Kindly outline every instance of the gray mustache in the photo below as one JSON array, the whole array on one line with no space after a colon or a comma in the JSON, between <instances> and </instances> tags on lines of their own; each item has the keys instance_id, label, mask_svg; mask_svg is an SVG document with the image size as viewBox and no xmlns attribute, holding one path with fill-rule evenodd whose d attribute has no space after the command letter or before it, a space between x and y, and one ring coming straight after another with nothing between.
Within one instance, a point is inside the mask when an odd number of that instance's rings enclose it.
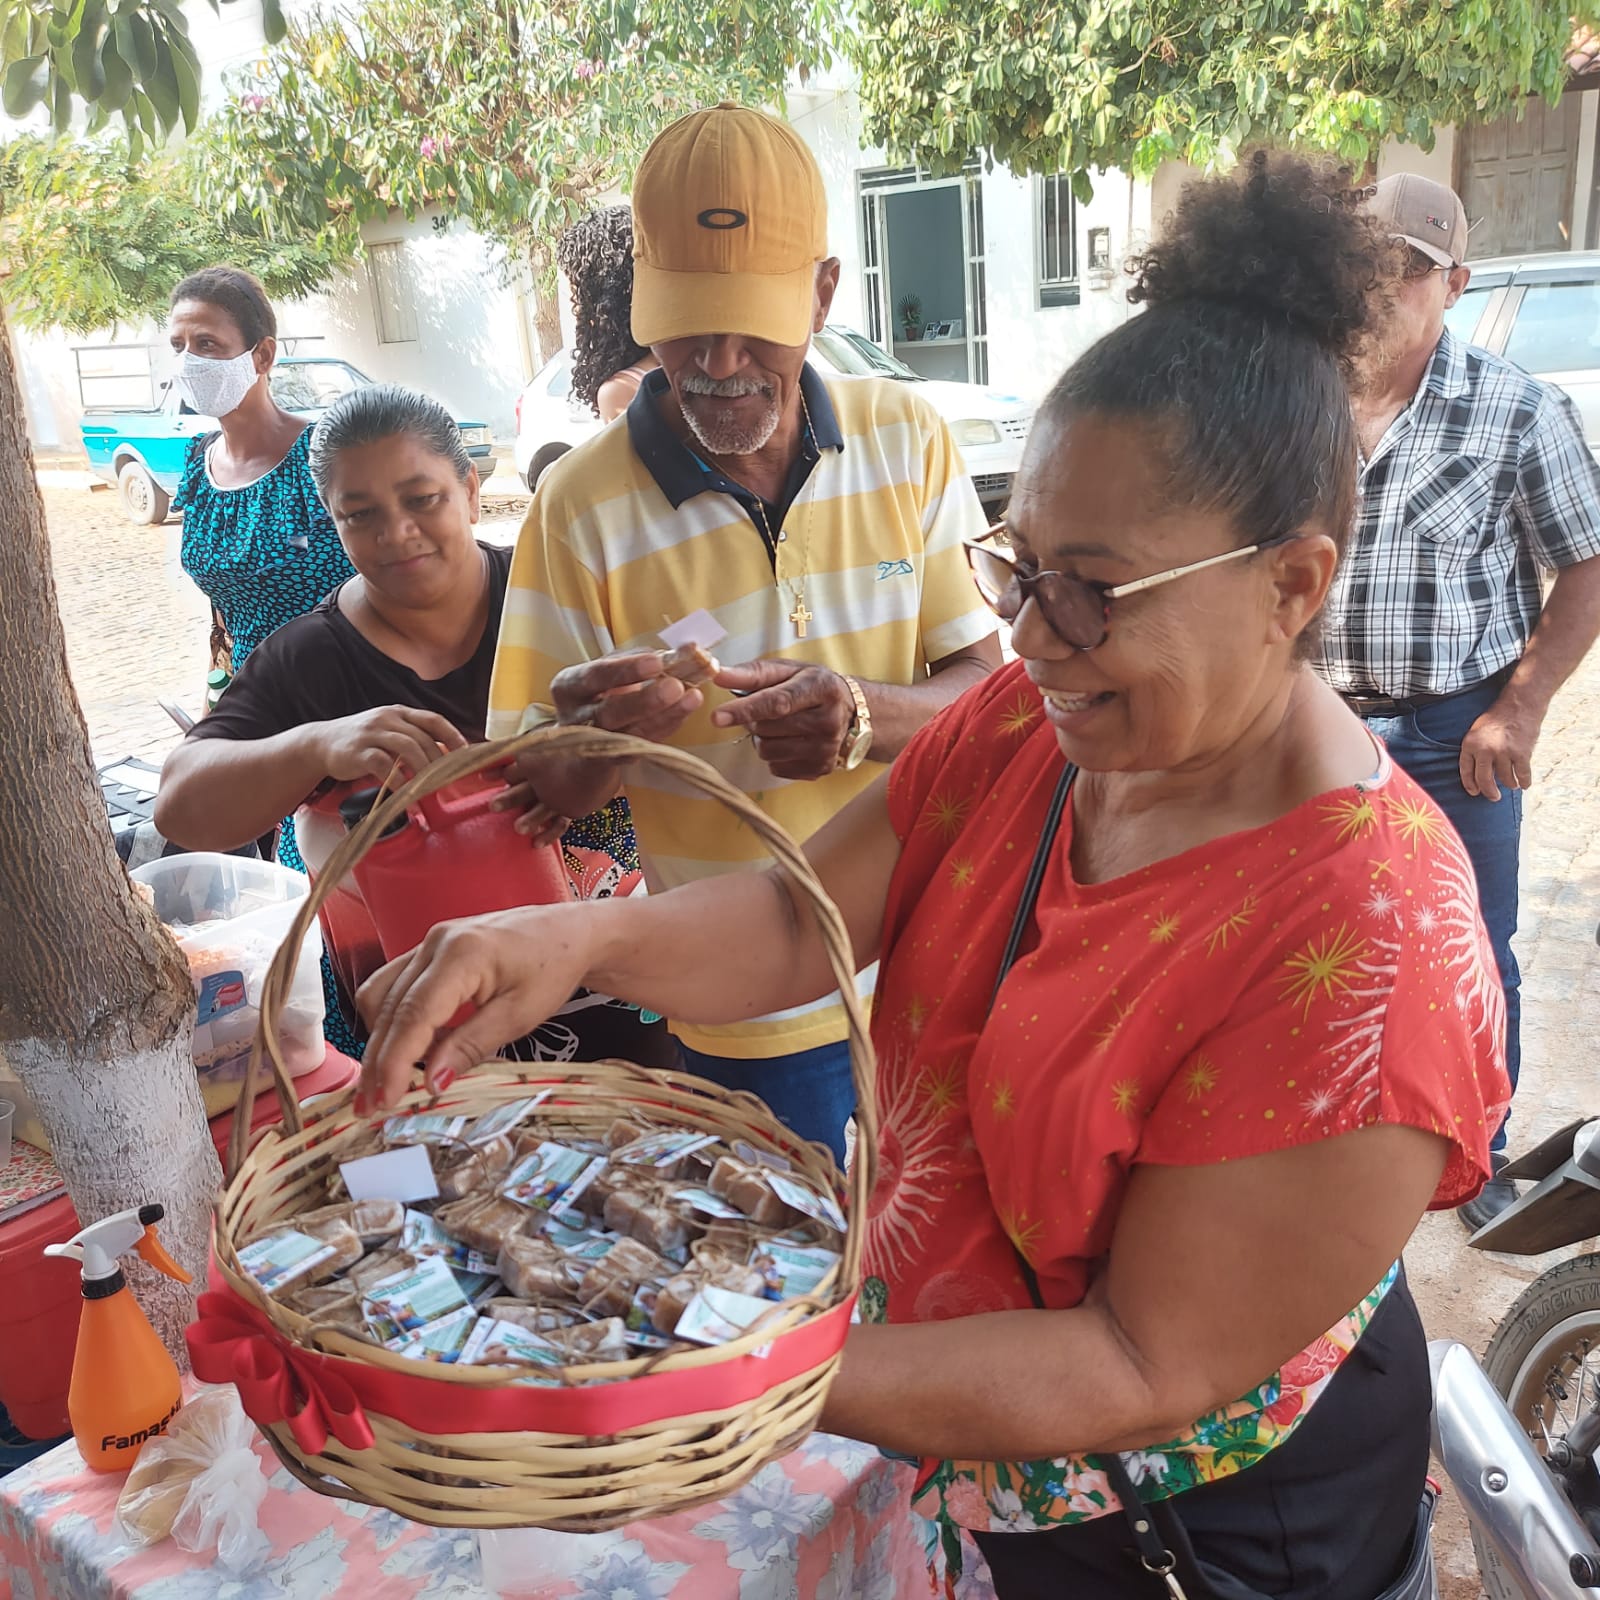
<instances>
[{"instance_id":1,"label":"gray mustache","mask_svg":"<svg viewBox=\"0 0 1600 1600\"><path fill-rule=\"evenodd\" d=\"M725 398L739 398L755 395L762 395L769 399L774 396L770 386L758 379L747 377L733 377L722 380L714 380L702 374L690 373L681 378L682 391L691 395Z\"/></svg>"}]
</instances>

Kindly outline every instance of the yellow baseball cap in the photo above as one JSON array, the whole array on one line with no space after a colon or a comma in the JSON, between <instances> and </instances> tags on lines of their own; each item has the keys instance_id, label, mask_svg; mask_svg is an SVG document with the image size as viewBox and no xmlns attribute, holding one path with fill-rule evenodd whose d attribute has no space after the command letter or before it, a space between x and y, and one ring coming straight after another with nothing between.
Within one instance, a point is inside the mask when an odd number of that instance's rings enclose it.
<instances>
[{"instance_id":1,"label":"yellow baseball cap","mask_svg":"<svg viewBox=\"0 0 1600 1600\"><path fill-rule=\"evenodd\" d=\"M632 197L634 241L633 336L643 346L707 333L738 334L792 347L806 342L812 329L816 264L827 257L826 201L820 171L807 145L787 124L752 109L726 103L690 114L671 125L653 141L636 171Z\"/></svg>"}]
</instances>

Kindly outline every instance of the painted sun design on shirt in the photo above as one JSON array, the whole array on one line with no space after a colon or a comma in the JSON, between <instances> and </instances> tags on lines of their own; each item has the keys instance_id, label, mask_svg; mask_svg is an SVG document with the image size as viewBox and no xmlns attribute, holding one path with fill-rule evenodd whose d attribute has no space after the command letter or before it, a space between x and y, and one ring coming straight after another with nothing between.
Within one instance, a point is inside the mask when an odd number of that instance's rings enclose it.
<instances>
[{"instance_id":1,"label":"painted sun design on shirt","mask_svg":"<svg viewBox=\"0 0 1600 1600\"><path fill-rule=\"evenodd\" d=\"M976 866L970 858L961 858L950 863L949 880L952 887L958 889L970 888L976 880Z\"/></svg>"},{"instance_id":2,"label":"painted sun design on shirt","mask_svg":"<svg viewBox=\"0 0 1600 1600\"><path fill-rule=\"evenodd\" d=\"M1149 939L1151 943L1170 944L1177 938L1180 922L1180 914L1168 913L1163 910L1159 913L1150 930Z\"/></svg>"},{"instance_id":3,"label":"painted sun design on shirt","mask_svg":"<svg viewBox=\"0 0 1600 1600\"><path fill-rule=\"evenodd\" d=\"M1111 1092L1113 1106L1118 1113L1126 1115L1133 1114L1137 1109L1141 1090L1141 1086L1137 1080L1124 1078L1113 1084Z\"/></svg>"},{"instance_id":4,"label":"painted sun design on shirt","mask_svg":"<svg viewBox=\"0 0 1600 1600\"><path fill-rule=\"evenodd\" d=\"M1203 1054L1197 1056L1183 1075L1187 1099L1191 1101L1201 1100L1216 1087L1219 1076L1217 1066Z\"/></svg>"},{"instance_id":5,"label":"painted sun design on shirt","mask_svg":"<svg viewBox=\"0 0 1600 1600\"><path fill-rule=\"evenodd\" d=\"M1435 847L1446 837L1446 826L1442 815L1426 797L1396 797L1388 799L1390 814L1402 839L1414 850L1421 842Z\"/></svg>"},{"instance_id":6,"label":"painted sun design on shirt","mask_svg":"<svg viewBox=\"0 0 1600 1600\"><path fill-rule=\"evenodd\" d=\"M1136 998L1125 1005L1119 1002L1115 1003L1113 1017L1095 1033L1097 1050L1108 1050L1135 1010L1138 1002Z\"/></svg>"},{"instance_id":7,"label":"painted sun design on shirt","mask_svg":"<svg viewBox=\"0 0 1600 1600\"><path fill-rule=\"evenodd\" d=\"M1011 736L1020 736L1028 730L1039 715L1039 706L1027 693L1019 693L1012 705L1002 712L999 721L1000 731Z\"/></svg>"},{"instance_id":8,"label":"painted sun design on shirt","mask_svg":"<svg viewBox=\"0 0 1600 1600\"><path fill-rule=\"evenodd\" d=\"M1312 1005L1320 998L1330 1000L1351 988L1353 980L1359 975L1359 963L1368 953L1368 943L1358 934L1352 932L1347 923L1341 923L1338 929L1323 936L1313 938L1299 951L1286 960L1287 972L1282 980L1286 999L1301 1008L1302 1016L1308 1016Z\"/></svg>"},{"instance_id":9,"label":"painted sun design on shirt","mask_svg":"<svg viewBox=\"0 0 1600 1600\"><path fill-rule=\"evenodd\" d=\"M952 840L958 835L971 807L971 800L946 792L930 797L921 821L923 825L937 833L947 841Z\"/></svg>"},{"instance_id":10,"label":"painted sun design on shirt","mask_svg":"<svg viewBox=\"0 0 1600 1600\"><path fill-rule=\"evenodd\" d=\"M1377 811L1370 796L1363 793L1343 798L1321 807L1322 814L1335 828L1337 838L1341 843L1364 837L1378 826Z\"/></svg>"},{"instance_id":11,"label":"painted sun design on shirt","mask_svg":"<svg viewBox=\"0 0 1600 1600\"><path fill-rule=\"evenodd\" d=\"M999 1219L1005 1233L1020 1256L1033 1266L1033 1253L1040 1243L1044 1230L1042 1223L1030 1219L1026 1208L1006 1208L999 1212Z\"/></svg>"},{"instance_id":12,"label":"painted sun design on shirt","mask_svg":"<svg viewBox=\"0 0 1600 1600\"><path fill-rule=\"evenodd\" d=\"M926 1089L926 1081L898 1051L894 1059L885 1060L880 1071L880 1131L878 1173L868 1205L866 1245L873 1272L896 1277L921 1258L934 1231L934 1220L939 1204L940 1180L950 1161L948 1120Z\"/></svg>"},{"instance_id":13,"label":"painted sun design on shirt","mask_svg":"<svg viewBox=\"0 0 1600 1600\"><path fill-rule=\"evenodd\" d=\"M1383 918L1397 915L1401 903L1399 897L1387 889L1379 887L1375 889L1364 904L1364 908L1374 917Z\"/></svg>"},{"instance_id":14,"label":"painted sun design on shirt","mask_svg":"<svg viewBox=\"0 0 1600 1600\"><path fill-rule=\"evenodd\" d=\"M1215 954L1218 949L1227 949L1230 939L1242 933L1253 920L1258 904L1257 897L1251 894L1246 896L1236 911L1223 918L1207 939L1207 956Z\"/></svg>"},{"instance_id":15,"label":"painted sun design on shirt","mask_svg":"<svg viewBox=\"0 0 1600 1600\"><path fill-rule=\"evenodd\" d=\"M930 1067L923 1075L922 1088L928 1106L942 1116L956 1109L963 1097L964 1085L961 1065L957 1062L951 1062L941 1068Z\"/></svg>"}]
</instances>

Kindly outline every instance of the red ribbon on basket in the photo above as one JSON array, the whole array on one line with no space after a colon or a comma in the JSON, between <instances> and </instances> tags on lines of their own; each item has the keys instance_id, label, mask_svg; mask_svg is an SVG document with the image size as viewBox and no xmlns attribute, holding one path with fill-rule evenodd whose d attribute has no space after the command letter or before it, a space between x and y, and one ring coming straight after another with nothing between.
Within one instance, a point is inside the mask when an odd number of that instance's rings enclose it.
<instances>
[{"instance_id":1,"label":"red ribbon on basket","mask_svg":"<svg viewBox=\"0 0 1600 1600\"><path fill-rule=\"evenodd\" d=\"M199 1320L186 1330L194 1373L204 1381L237 1383L246 1413L260 1425L288 1420L295 1439L308 1454L319 1454L329 1431L350 1449L367 1448L373 1441L367 1410L423 1433L549 1432L601 1438L668 1419L737 1407L823 1364L844 1346L856 1296L772 1340L762 1351L692 1368L651 1373L633 1379L569 1387L520 1385L472 1386L423 1373L413 1376L355 1360L309 1352L288 1340L219 1276L213 1261L212 1290L199 1296ZM297 1386L304 1397L297 1411L285 1403Z\"/></svg>"},{"instance_id":2,"label":"red ribbon on basket","mask_svg":"<svg viewBox=\"0 0 1600 1600\"><path fill-rule=\"evenodd\" d=\"M328 1358L305 1350L279 1333L266 1317L230 1290L203 1293L198 1300L199 1319L185 1330L194 1375L206 1383L234 1383L246 1414L261 1427L286 1422L296 1442L308 1455L321 1455L330 1433L349 1450L366 1450L374 1444L374 1434L354 1389Z\"/></svg>"}]
</instances>

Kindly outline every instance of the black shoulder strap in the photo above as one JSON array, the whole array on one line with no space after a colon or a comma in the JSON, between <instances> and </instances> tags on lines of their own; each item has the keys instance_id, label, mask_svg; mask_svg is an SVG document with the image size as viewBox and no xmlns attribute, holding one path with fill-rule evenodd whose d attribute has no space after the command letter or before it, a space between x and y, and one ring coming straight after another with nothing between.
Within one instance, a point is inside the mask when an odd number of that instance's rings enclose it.
<instances>
[{"instance_id":1,"label":"black shoulder strap","mask_svg":"<svg viewBox=\"0 0 1600 1600\"><path fill-rule=\"evenodd\" d=\"M1061 774L1051 800L1002 956L990 1004L991 1011L1000 989L1016 959L1033 917L1042 881L1078 769L1075 764L1068 763Z\"/></svg>"},{"instance_id":2,"label":"black shoulder strap","mask_svg":"<svg viewBox=\"0 0 1600 1600\"><path fill-rule=\"evenodd\" d=\"M1008 973L1014 964L1033 919L1042 882L1079 768L1069 762L1061 774L1048 809L1001 960L991 1001L991 1010ZM1110 1452L1088 1458L1104 1471L1123 1508L1125 1517L1138 1549L1141 1563L1149 1573L1165 1582L1171 1600L1185 1595L1175 1575L1177 1563L1118 1454ZM1019 1250L1015 1251L1017 1263L1033 1304L1042 1309L1044 1303L1035 1271Z\"/></svg>"}]
</instances>

